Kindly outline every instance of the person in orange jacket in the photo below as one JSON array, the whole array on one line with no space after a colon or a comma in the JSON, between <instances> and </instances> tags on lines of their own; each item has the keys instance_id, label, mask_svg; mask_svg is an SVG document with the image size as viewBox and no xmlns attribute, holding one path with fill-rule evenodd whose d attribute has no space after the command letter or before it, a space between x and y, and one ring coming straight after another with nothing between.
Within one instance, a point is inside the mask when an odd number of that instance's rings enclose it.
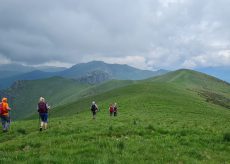
<instances>
[{"instance_id":1,"label":"person in orange jacket","mask_svg":"<svg viewBox=\"0 0 230 164\"><path fill-rule=\"evenodd\" d=\"M0 104L0 115L2 124L3 132L7 132L9 128L10 124L10 117L9 112L11 109L8 104L7 102L7 98L3 97L2 100L2 102Z\"/></svg>"}]
</instances>

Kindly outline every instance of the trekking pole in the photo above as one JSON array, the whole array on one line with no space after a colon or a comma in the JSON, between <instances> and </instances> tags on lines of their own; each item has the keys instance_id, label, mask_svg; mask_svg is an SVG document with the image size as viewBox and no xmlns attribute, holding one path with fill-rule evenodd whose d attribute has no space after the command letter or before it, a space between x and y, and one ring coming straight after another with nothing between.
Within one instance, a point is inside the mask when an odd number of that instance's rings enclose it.
<instances>
[{"instance_id":1,"label":"trekking pole","mask_svg":"<svg viewBox=\"0 0 230 164\"><path fill-rule=\"evenodd\" d=\"M9 126L8 124L9 128L10 130L11 128L11 124L13 121L12 120L13 116L15 119L15 112L14 112L16 104L15 106L15 96L14 98L12 95L10 104L12 104L11 108L12 109L8 111L9 115Z\"/></svg>"},{"instance_id":2,"label":"trekking pole","mask_svg":"<svg viewBox=\"0 0 230 164\"><path fill-rule=\"evenodd\" d=\"M47 123L49 123L48 127L50 128L50 113L52 112L49 111L50 109L49 107L48 113L48 118Z\"/></svg>"},{"instance_id":3,"label":"trekking pole","mask_svg":"<svg viewBox=\"0 0 230 164\"><path fill-rule=\"evenodd\" d=\"M12 122L11 118L11 114L9 109L8 114L9 119L8 117L9 121L10 122L6 122L7 126L7 130L9 127L9 131L11 128L10 124L11 126L11 120Z\"/></svg>"},{"instance_id":4,"label":"trekking pole","mask_svg":"<svg viewBox=\"0 0 230 164\"><path fill-rule=\"evenodd\" d=\"M12 120L11 115L11 113L12 115L11 110L13 110L14 110L14 106L13 103L14 105L13 96L11 100L12 101L11 104L12 104L11 109L10 111L9 109L8 112L9 117L8 115L9 119L9 124L8 122L9 126L8 124L9 128L10 129L11 129L11 125L10 127Z\"/></svg>"},{"instance_id":5,"label":"trekking pole","mask_svg":"<svg viewBox=\"0 0 230 164\"><path fill-rule=\"evenodd\" d=\"M38 128L40 128L40 114L38 112Z\"/></svg>"},{"instance_id":6,"label":"trekking pole","mask_svg":"<svg viewBox=\"0 0 230 164\"><path fill-rule=\"evenodd\" d=\"M49 124L48 126L50 129L50 117L51 113L50 108L51 110L51 106L49 106L48 113L48 120L47 120Z\"/></svg>"}]
</instances>

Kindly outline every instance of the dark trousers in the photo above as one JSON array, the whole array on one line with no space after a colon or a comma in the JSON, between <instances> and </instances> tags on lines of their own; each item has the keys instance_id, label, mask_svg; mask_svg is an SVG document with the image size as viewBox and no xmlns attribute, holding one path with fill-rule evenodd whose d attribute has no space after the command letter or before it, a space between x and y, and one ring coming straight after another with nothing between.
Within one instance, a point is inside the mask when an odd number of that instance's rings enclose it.
<instances>
[{"instance_id":1,"label":"dark trousers","mask_svg":"<svg viewBox=\"0 0 230 164\"><path fill-rule=\"evenodd\" d=\"M1 116L2 127L5 132L6 129L7 131L10 125L10 117L8 116Z\"/></svg>"}]
</instances>

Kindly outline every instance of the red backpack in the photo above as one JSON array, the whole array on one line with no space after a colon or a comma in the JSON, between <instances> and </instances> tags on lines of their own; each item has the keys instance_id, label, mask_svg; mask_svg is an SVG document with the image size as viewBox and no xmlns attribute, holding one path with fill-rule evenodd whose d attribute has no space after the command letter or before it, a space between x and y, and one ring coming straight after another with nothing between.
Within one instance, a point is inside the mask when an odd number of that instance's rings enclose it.
<instances>
[{"instance_id":1,"label":"red backpack","mask_svg":"<svg viewBox=\"0 0 230 164\"><path fill-rule=\"evenodd\" d=\"M113 113L114 109L111 105L109 109L111 113L112 111Z\"/></svg>"},{"instance_id":2,"label":"red backpack","mask_svg":"<svg viewBox=\"0 0 230 164\"><path fill-rule=\"evenodd\" d=\"M3 107L3 105L1 101L0 103L0 115L2 115Z\"/></svg>"},{"instance_id":3,"label":"red backpack","mask_svg":"<svg viewBox=\"0 0 230 164\"><path fill-rule=\"evenodd\" d=\"M48 110L45 102L39 102L38 105L38 112L41 113L47 113Z\"/></svg>"}]
</instances>

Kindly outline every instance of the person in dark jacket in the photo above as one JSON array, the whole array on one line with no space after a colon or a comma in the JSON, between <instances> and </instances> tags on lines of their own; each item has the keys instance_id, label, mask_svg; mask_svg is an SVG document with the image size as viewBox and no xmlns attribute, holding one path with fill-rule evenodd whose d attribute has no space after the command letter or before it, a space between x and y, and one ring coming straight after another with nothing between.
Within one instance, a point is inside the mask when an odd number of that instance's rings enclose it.
<instances>
[{"instance_id":1,"label":"person in dark jacket","mask_svg":"<svg viewBox=\"0 0 230 164\"><path fill-rule=\"evenodd\" d=\"M96 101L93 101L91 106L91 110L93 115L93 119L97 118L96 117L96 112L98 111L98 107L96 103L94 102Z\"/></svg>"},{"instance_id":2,"label":"person in dark jacket","mask_svg":"<svg viewBox=\"0 0 230 164\"><path fill-rule=\"evenodd\" d=\"M44 130L42 129L46 130L48 125L48 111L50 108L50 106L48 106L48 103L46 103L44 98L42 97L40 97L37 109L38 109L40 120L40 131Z\"/></svg>"},{"instance_id":3,"label":"person in dark jacket","mask_svg":"<svg viewBox=\"0 0 230 164\"><path fill-rule=\"evenodd\" d=\"M118 108L117 103L114 103L113 110L114 116L117 116Z\"/></svg>"}]
</instances>

